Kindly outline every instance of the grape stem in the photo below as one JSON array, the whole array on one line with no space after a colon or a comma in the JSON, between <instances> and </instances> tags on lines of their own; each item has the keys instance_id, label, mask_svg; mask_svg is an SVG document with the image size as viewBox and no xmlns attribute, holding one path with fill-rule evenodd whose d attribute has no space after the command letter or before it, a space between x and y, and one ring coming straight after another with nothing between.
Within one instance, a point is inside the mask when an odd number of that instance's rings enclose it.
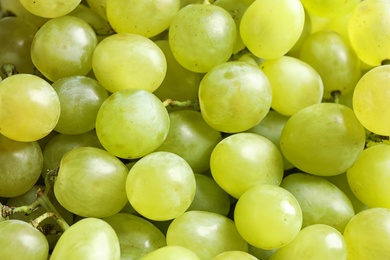
<instances>
[{"instance_id":1,"label":"grape stem","mask_svg":"<svg viewBox=\"0 0 390 260\"><path fill-rule=\"evenodd\" d=\"M182 107L193 108L197 110L200 110L200 108L198 100L192 100L182 101L178 101L170 99L167 99L162 102L165 107L169 106L174 107Z\"/></svg>"},{"instance_id":2,"label":"grape stem","mask_svg":"<svg viewBox=\"0 0 390 260\"><path fill-rule=\"evenodd\" d=\"M28 205L21 206L17 207L14 207L6 205L0 205L1 211L1 216L0 218L7 219L13 214L18 213L23 213L27 215L31 214L33 211L37 209L40 204L38 200L35 200L32 204Z\"/></svg>"},{"instance_id":3,"label":"grape stem","mask_svg":"<svg viewBox=\"0 0 390 260\"><path fill-rule=\"evenodd\" d=\"M1 67L1 71L7 76L5 77L9 77L13 75L18 74L17 69L16 71L16 66L12 64L5 64Z\"/></svg>"},{"instance_id":4,"label":"grape stem","mask_svg":"<svg viewBox=\"0 0 390 260\"><path fill-rule=\"evenodd\" d=\"M336 90L331 92L332 101L337 104L339 104L339 100L341 93L339 90Z\"/></svg>"}]
</instances>

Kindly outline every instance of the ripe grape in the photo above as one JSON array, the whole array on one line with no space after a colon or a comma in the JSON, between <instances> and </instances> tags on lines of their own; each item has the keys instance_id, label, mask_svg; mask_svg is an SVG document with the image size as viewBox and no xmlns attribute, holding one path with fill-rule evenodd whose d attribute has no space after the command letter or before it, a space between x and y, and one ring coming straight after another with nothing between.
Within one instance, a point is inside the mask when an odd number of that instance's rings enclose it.
<instances>
[{"instance_id":1,"label":"ripe grape","mask_svg":"<svg viewBox=\"0 0 390 260\"><path fill-rule=\"evenodd\" d=\"M158 259L171 260L175 260L179 259L186 260L200 260L200 258L192 251L184 247L180 246L166 246L161 248L157 249L143 257L142 260L154 260Z\"/></svg>"},{"instance_id":2,"label":"ripe grape","mask_svg":"<svg viewBox=\"0 0 390 260\"><path fill-rule=\"evenodd\" d=\"M20 0L21 4L31 13L35 15L47 18L53 18L63 16L67 14L77 7L81 0Z\"/></svg>"},{"instance_id":3,"label":"ripe grape","mask_svg":"<svg viewBox=\"0 0 390 260\"><path fill-rule=\"evenodd\" d=\"M0 5L4 13L8 12L13 14L17 17L19 17L33 24L38 28L42 26L43 24L49 20L49 18L45 18L40 16L37 16L28 11L21 3L20 1L10 0L0 0Z\"/></svg>"},{"instance_id":4,"label":"ripe grape","mask_svg":"<svg viewBox=\"0 0 390 260\"><path fill-rule=\"evenodd\" d=\"M339 17L349 13L359 4L360 0L345 1L335 0L301 0L302 3L306 10L310 13L317 16L329 18Z\"/></svg>"},{"instance_id":5,"label":"ripe grape","mask_svg":"<svg viewBox=\"0 0 390 260\"><path fill-rule=\"evenodd\" d=\"M218 256L213 257L212 260L233 260L237 259L244 260L259 260L256 257L246 252L237 250L232 250L230 251L226 251L217 255Z\"/></svg>"}]
</instances>

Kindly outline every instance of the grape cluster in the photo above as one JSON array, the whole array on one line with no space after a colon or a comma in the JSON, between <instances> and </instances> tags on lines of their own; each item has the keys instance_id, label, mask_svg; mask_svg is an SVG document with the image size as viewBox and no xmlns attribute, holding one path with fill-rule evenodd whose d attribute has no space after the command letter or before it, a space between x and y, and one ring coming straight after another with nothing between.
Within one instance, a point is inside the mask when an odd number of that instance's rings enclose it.
<instances>
[{"instance_id":1,"label":"grape cluster","mask_svg":"<svg viewBox=\"0 0 390 260\"><path fill-rule=\"evenodd\" d=\"M358 259L390 259L390 141L390 1L383 0L40 0L0 0L0 259L14 260L79 259L207 260Z\"/></svg>"}]
</instances>

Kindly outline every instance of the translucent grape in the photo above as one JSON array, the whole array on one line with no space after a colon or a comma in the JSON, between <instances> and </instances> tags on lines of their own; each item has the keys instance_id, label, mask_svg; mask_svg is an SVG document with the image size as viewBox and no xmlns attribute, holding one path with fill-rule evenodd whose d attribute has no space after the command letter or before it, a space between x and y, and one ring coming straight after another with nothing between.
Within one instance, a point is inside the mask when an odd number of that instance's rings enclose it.
<instances>
[{"instance_id":1,"label":"translucent grape","mask_svg":"<svg viewBox=\"0 0 390 260\"><path fill-rule=\"evenodd\" d=\"M223 139L214 149L211 155L210 164L210 168L214 179L218 184L222 188L233 197L238 198L246 191L253 186L260 184L270 184L278 186L282 180L283 176L283 163L281 155L276 146L269 140L262 136L250 133L237 133Z\"/></svg>"},{"instance_id":2,"label":"translucent grape","mask_svg":"<svg viewBox=\"0 0 390 260\"><path fill-rule=\"evenodd\" d=\"M245 62L226 62L215 67L204 76L199 87L199 99L201 112L204 119L209 125L219 131L231 133L245 131L259 123L267 114L271 106L272 92L269 80L261 70Z\"/></svg>"},{"instance_id":3,"label":"translucent grape","mask_svg":"<svg viewBox=\"0 0 390 260\"><path fill-rule=\"evenodd\" d=\"M248 7L243 16L240 25L240 31L241 37L244 43L251 52L257 56L266 59L271 59L278 58L284 55L293 47L300 37L304 27L305 17L304 8L299 0L256 0Z\"/></svg>"},{"instance_id":4,"label":"translucent grape","mask_svg":"<svg viewBox=\"0 0 390 260\"><path fill-rule=\"evenodd\" d=\"M157 249L143 257L142 260L154 260L158 259L171 260L181 259L182 260L200 260L200 259L195 253L188 249L184 247L180 246L166 246L161 248Z\"/></svg>"},{"instance_id":5,"label":"translucent grape","mask_svg":"<svg viewBox=\"0 0 390 260\"><path fill-rule=\"evenodd\" d=\"M169 30L169 41L172 52L174 56L181 65L189 70L203 73L208 71L217 65L226 62L232 54L237 35L235 22L229 13L220 6L208 4L190 4L180 9L172 21Z\"/></svg>"},{"instance_id":6,"label":"translucent grape","mask_svg":"<svg viewBox=\"0 0 390 260\"><path fill-rule=\"evenodd\" d=\"M284 246L292 241L298 234L302 225L302 212L299 203L289 191L275 185L265 184L261 184L253 187L248 190L239 198L234 211L234 217L236 226L238 231L245 240L250 244L256 247L264 249L275 249Z\"/></svg>"},{"instance_id":7,"label":"translucent grape","mask_svg":"<svg viewBox=\"0 0 390 260\"><path fill-rule=\"evenodd\" d=\"M271 106L274 110L283 115L290 116L301 109L313 104L320 103L322 100L324 89L321 77L315 69L308 64L296 58L284 56L283 57L271 60L267 60L261 63L260 67L269 80L272 88L272 101Z\"/></svg>"},{"instance_id":8,"label":"translucent grape","mask_svg":"<svg viewBox=\"0 0 390 260\"><path fill-rule=\"evenodd\" d=\"M259 260L256 257L246 252L242 251L234 250L236 251L226 251L222 253L219 254L213 258L211 259L214 260L234 260L238 259L243 260Z\"/></svg>"},{"instance_id":9,"label":"translucent grape","mask_svg":"<svg viewBox=\"0 0 390 260\"><path fill-rule=\"evenodd\" d=\"M7 78L0 82L0 133L11 139L18 141L36 141L46 136L53 130L57 123L60 115L60 102L57 94L50 84L41 78L30 74L17 74Z\"/></svg>"},{"instance_id":10,"label":"translucent grape","mask_svg":"<svg viewBox=\"0 0 390 260\"><path fill-rule=\"evenodd\" d=\"M166 60L163 52L154 42L144 36L126 33L121 33L108 36L99 43L94 51L92 61L93 71L97 79L109 92L113 93L119 90L129 88L135 88L147 90L151 92L157 89L165 77L166 71Z\"/></svg>"},{"instance_id":11,"label":"translucent grape","mask_svg":"<svg viewBox=\"0 0 390 260\"><path fill-rule=\"evenodd\" d=\"M40 27L50 19L34 15L30 12L22 5L20 1L10 0L0 0L0 4L3 11L5 13L8 11L16 16L26 20L27 21L33 24L37 27L39 28Z\"/></svg>"},{"instance_id":12,"label":"translucent grape","mask_svg":"<svg viewBox=\"0 0 390 260\"><path fill-rule=\"evenodd\" d=\"M235 250L239 250L247 252L248 248L248 244L243 239L237 231L233 221L226 217L216 213L201 211L187 211L173 220L168 229L166 237L168 246L181 246L191 250L198 255L200 259L211 259L221 253L226 251Z\"/></svg>"},{"instance_id":13,"label":"translucent grape","mask_svg":"<svg viewBox=\"0 0 390 260\"><path fill-rule=\"evenodd\" d=\"M104 102L99 110L96 121L96 131L99 139L104 148L116 156L123 158L139 158L152 152L162 144L168 134L169 128L169 116L167 110L159 99L151 93L144 90L132 89L124 89L113 94Z\"/></svg>"},{"instance_id":14,"label":"translucent grape","mask_svg":"<svg viewBox=\"0 0 390 260\"><path fill-rule=\"evenodd\" d=\"M155 152L141 158L131 169L128 175L126 183L126 191L129 202L134 208L138 212L143 216L150 219L162 221L176 218L186 211L191 204L195 195L196 185L195 177L191 168L186 161L176 154L168 152Z\"/></svg>"},{"instance_id":15,"label":"translucent grape","mask_svg":"<svg viewBox=\"0 0 390 260\"><path fill-rule=\"evenodd\" d=\"M390 91L390 85L389 81L390 71L390 65L385 65L374 68L366 73L359 81L356 86L353 94L352 101L354 111L358 119L366 129L380 135L390 136L390 109L389 105Z\"/></svg>"},{"instance_id":16,"label":"translucent grape","mask_svg":"<svg viewBox=\"0 0 390 260\"><path fill-rule=\"evenodd\" d=\"M35 15L47 18L53 18L63 16L67 14L77 7L81 0L19 0L24 7L30 12Z\"/></svg>"},{"instance_id":17,"label":"translucent grape","mask_svg":"<svg viewBox=\"0 0 390 260\"><path fill-rule=\"evenodd\" d=\"M351 189L358 199L368 206L371 207L379 207L390 208L390 192L387 185L390 180L390 177L388 173L390 168L390 146L385 144L378 144L365 149L357 161L347 172L347 178Z\"/></svg>"},{"instance_id":18,"label":"translucent grape","mask_svg":"<svg viewBox=\"0 0 390 260\"><path fill-rule=\"evenodd\" d=\"M333 103L321 103L309 106L295 113L286 123L282 132L280 143L282 152L290 162L302 171L316 175L324 176L328 176L340 174L346 171L356 162L363 150L365 145L365 130L356 117L352 109L342 105Z\"/></svg>"},{"instance_id":19,"label":"translucent grape","mask_svg":"<svg viewBox=\"0 0 390 260\"><path fill-rule=\"evenodd\" d=\"M34 37L31 48L31 56L33 63L42 74L50 80L55 81L63 77L82 75L86 75L92 68L92 55L97 43L97 38L95 32L89 24L80 18L72 16L64 16L51 19L40 28Z\"/></svg>"},{"instance_id":20,"label":"translucent grape","mask_svg":"<svg viewBox=\"0 0 390 260\"><path fill-rule=\"evenodd\" d=\"M357 0L348 1L334 0L301 0L302 3L305 8L308 12L313 14L317 16L331 18L338 17L347 14L353 10L359 3L361 1Z\"/></svg>"}]
</instances>

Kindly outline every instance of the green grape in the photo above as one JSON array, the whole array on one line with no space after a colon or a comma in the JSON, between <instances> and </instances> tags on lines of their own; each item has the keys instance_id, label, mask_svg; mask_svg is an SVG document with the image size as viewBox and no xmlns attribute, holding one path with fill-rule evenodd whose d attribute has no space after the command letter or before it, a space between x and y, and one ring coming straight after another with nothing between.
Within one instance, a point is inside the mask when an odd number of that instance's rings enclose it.
<instances>
[{"instance_id":1,"label":"green grape","mask_svg":"<svg viewBox=\"0 0 390 260\"><path fill-rule=\"evenodd\" d=\"M15 66L18 73L33 73L34 67L30 55L30 50L32 41L35 34L39 29L31 23L22 18L18 17L6 17L1 19L0 20L0 67L6 64L12 64ZM0 77L6 77L0 70Z\"/></svg>"},{"instance_id":2,"label":"green grape","mask_svg":"<svg viewBox=\"0 0 390 260\"><path fill-rule=\"evenodd\" d=\"M283 177L283 161L280 153L276 146L269 140L263 136L251 133L237 133L224 138L214 149L211 155L210 162L210 168L214 179L219 186L232 196L238 199L242 194L250 188L259 184L270 184L278 186L281 182Z\"/></svg>"},{"instance_id":3,"label":"green grape","mask_svg":"<svg viewBox=\"0 0 390 260\"><path fill-rule=\"evenodd\" d=\"M184 247L180 246L167 246L157 249L140 259L142 260L157 260L161 259L168 260L176 260L178 259L183 260L200 260L200 259L195 253L188 249Z\"/></svg>"},{"instance_id":4,"label":"green grape","mask_svg":"<svg viewBox=\"0 0 390 260\"><path fill-rule=\"evenodd\" d=\"M90 8L99 15L105 20L107 20L106 7L107 0L86 0L87 3Z\"/></svg>"},{"instance_id":5,"label":"green grape","mask_svg":"<svg viewBox=\"0 0 390 260\"><path fill-rule=\"evenodd\" d=\"M355 7L359 4L360 0L343 1L339 0L301 0L302 3L305 8L308 12L313 14L317 16L329 18L338 17L349 13L354 10Z\"/></svg>"},{"instance_id":6,"label":"green grape","mask_svg":"<svg viewBox=\"0 0 390 260\"><path fill-rule=\"evenodd\" d=\"M348 26L348 33L352 47L356 52L358 57L365 63L372 66L379 66L382 62L390 59L390 28L388 25L390 22L390 2L381 0L367 0L365 1L358 1L360 2L356 8L352 11Z\"/></svg>"},{"instance_id":7,"label":"green grape","mask_svg":"<svg viewBox=\"0 0 390 260\"><path fill-rule=\"evenodd\" d=\"M349 222L344 232L344 236L348 249L348 259L362 259L367 260L388 259L390 254L390 249L388 246L388 242L390 238L390 209L386 208L370 208L357 213Z\"/></svg>"},{"instance_id":8,"label":"green grape","mask_svg":"<svg viewBox=\"0 0 390 260\"><path fill-rule=\"evenodd\" d=\"M47 18L53 18L63 16L67 14L77 7L81 0L19 0L22 5L31 13L35 15Z\"/></svg>"},{"instance_id":9,"label":"green grape","mask_svg":"<svg viewBox=\"0 0 390 260\"><path fill-rule=\"evenodd\" d=\"M58 134L51 139L42 150L43 154L43 161L42 176L45 177L48 171L51 171L57 169L64 154L69 151L75 148L83 146L95 147L104 149L103 148L99 141L95 131L93 130L86 133L80 134L71 135L63 134Z\"/></svg>"},{"instance_id":10,"label":"green grape","mask_svg":"<svg viewBox=\"0 0 390 260\"><path fill-rule=\"evenodd\" d=\"M336 32L327 30L323 30L312 34L305 40L301 48L299 58L313 67L321 76L324 86L324 98L328 98L332 97L332 92L338 91L342 94L346 94L352 91L361 76L360 65L359 59L353 50L343 38L341 35Z\"/></svg>"},{"instance_id":11,"label":"green grape","mask_svg":"<svg viewBox=\"0 0 390 260\"><path fill-rule=\"evenodd\" d=\"M280 186L292 193L299 203L302 211L303 219L302 227L305 227L316 224L325 224L331 226L341 232L343 231L348 222L355 214L353 206L349 198L337 186L326 180L320 177L301 173L293 173L284 178Z\"/></svg>"},{"instance_id":12,"label":"green grape","mask_svg":"<svg viewBox=\"0 0 390 260\"><path fill-rule=\"evenodd\" d=\"M195 210L213 212L226 216L229 212L230 208L230 200L229 196L211 177L201 174L195 174L196 186L196 191L195 196L190 206L186 211Z\"/></svg>"},{"instance_id":13,"label":"green grape","mask_svg":"<svg viewBox=\"0 0 390 260\"><path fill-rule=\"evenodd\" d=\"M96 117L99 109L102 104L108 97L108 92L94 79L84 76L74 76L72 77L65 77L58 80L53 83L52 86L57 93L59 97L61 108L60 117L54 130L60 133L67 134L81 134L95 129Z\"/></svg>"},{"instance_id":14,"label":"green grape","mask_svg":"<svg viewBox=\"0 0 390 260\"><path fill-rule=\"evenodd\" d=\"M371 146L365 149L357 161L347 172L347 179L352 191L361 202L370 207L379 207L390 208L390 192L388 188L388 183L390 179L388 172L390 168L390 146L386 144L379 144L377 145Z\"/></svg>"},{"instance_id":15,"label":"green grape","mask_svg":"<svg viewBox=\"0 0 390 260\"><path fill-rule=\"evenodd\" d=\"M119 212L125 205L127 201L125 186L128 170L126 166L117 158L112 155L105 150L93 147L78 147L68 152L62 157L59 168L58 175L54 184L54 192L58 201L64 208L73 213L85 217L97 217L99 218L111 216Z\"/></svg>"},{"instance_id":16,"label":"green grape","mask_svg":"<svg viewBox=\"0 0 390 260\"><path fill-rule=\"evenodd\" d=\"M390 72L390 65L384 65L372 69L362 76L355 88L352 99L353 108L356 116L363 126L370 131L380 135L390 136L390 119L389 121L390 113L389 102L390 94L389 90L390 86L389 80Z\"/></svg>"},{"instance_id":17,"label":"green grape","mask_svg":"<svg viewBox=\"0 0 390 260\"><path fill-rule=\"evenodd\" d=\"M351 16L351 13L349 13L344 15L330 19L329 20L324 27L323 30L329 30L337 32L350 47L351 45L348 34L348 26L349 20Z\"/></svg>"},{"instance_id":18,"label":"green grape","mask_svg":"<svg viewBox=\"0 0 390 260\"><path fill-rule=\"evenodd\" d=\"M124 213L119 213L103 219L105 221L114 229L119 239L120 247L121 259L139 259L151 252L159 248L166 246L166 241L165 237L160 230L148 221L140 217Z\"/></svg>"},{"instance_id":19,"label":"green grape","mask_svg":"<svg viewBox=\"0 0 390 260\"><path fill-rule=\"evenodd\" d=\"M305 20L305 14L303 6L299 0L256 0L248 7L243 16L240 25L240 31L241 37L244 43L251 52L257 56L266 59L271 59L278 58L284 55L295 45L303 31Z\"/></svg>"},{"instance_id":20,"label":"green grape","mask_svg":"<svg viewBox=\"0 0 390 260\"><path fill-rule=\"evenodd\" d=\"M273 249L269 250L258 248L251 245L249 245L249 247L248 252L254 256L257 257L258 260L269 260L269 259L271 256L277 249Z\"/></svg>"},{"instance_id":21,"label":"green grape","mask_svg":"<svg viewBox=\"0 0 390 260\"><path fill-rule=\"evenodd\" d=\"M196 189L196 181L192 170L188 163L182 158L174 153L166 152L154 152L143 157L131 168L126 181L126 191L129 202L134 208L138 212L143 216L150 219L160 221L169 220L177 217L187 210L191 204L195 195Z\"/></svg>"},{"instance_id":22,"label":"green grape","mask_svg":"<svg viewBox=\"0 0 390 260\"><path fill-rule=\"evenodd\" d=\"M237 31L235 23L229 12L219 6L210 4L190 4L180 9L172 21L169 30L169 42L173 55L182 66L191 71L203 73L209 71L215 66L225 62L229 59L232 54L237 35Z\"/></svg>"},{"instance_id":23,"label":"green grape","mask_svg":"<svg viewBox=\"0 0 390 260\"><path fill-rule=\"evenodd\" d=\"M237 53L245 48L245 44L243 42L241 38L240 31L240 24L242 17L246 10L249 6L250 5L243 0L216 0L213 4L220 6L229 12L234 20L236 25L237 30L237 34L236 41L234 45L233 52L234 54Z\"/></svg>"},{"instance_id":24,"label":"green grape","mask_svg":"<svg viewBox=\"0 0 390 260\"><path fill-rule=\"evenodd\" d=\"M28 223L20 220L6 220L1 222L0 223L0 255L2 259L35 260L44 260L48 259L49 250L49 246L45 236L43 234Z\"/></svg>"},{"instance_id":25,"label":"green grape","mask_svg":"<svg viewBox=\"0 0 390 260\"><path fill-rule=\"evenodd\" d=\"M261 184L253 187L248 190L239 198L234 211L234 220L238 231L245 240L250 244L256 247L269 250L279 248L291 242L298 234L302 225L302 212L299 204L295 197L288 191L276 185L265 184Z\"/></svg>"},{"instance_id":26,"label":"green grape","mask_svg":"<svg viewBox=\"0 0 390 260\"><path fill-rule=\"evenodd\" d=\"M40 28L34 37L31 48L31 57L34 64L43 75L51 81L55 81L61 78L70 76L85 75L92 69L92 55L97 43L97 38L95 32L89 24L80 18L72 16L64 16L51 19Z\"/></svg>"},{"instance_id":27,"label":"green grape","mask_svg":"<svg viewBox=\"0 0 390 260\"><path fill-rule=\"evenodd\" d=\"M312 33L312 22L311 17L309 13L307 13L307 10L303 10L305 11L305 17L304 26L302 30L302 32L298 40L294 45L294 46L285 54L289 56L298 58L299 57L299 53L303 43Z\"/></svg>"},{"instance_id":28,"label":"green grape","mask_svg":"<svg viewBox=\"0 0 390 260\"><path fill-rule=\"evenodd\" d=\"M20 1L10 0L0 0L0 5L4 13L9 12L15 15L16 16L21 18L33 24L38 28L40 27L50 19L38 16L37 16L31 13L27 10L25 8L21 3Z\"/></svg>"},{"instance_id":29,"label":"green grape","mask_svg":"<svg viewBox=\"0 0 390 260\"><path fill-rule=\"evenodd\" d=\"M201 112L204 119L210 126L221 132L233 133L247 130L253 127L261 121L266 115L270 109L272 97L272 90L268 78L260 69L245 62L234 61L221 64L215 67L204 76L199 87L199 99Z\"/></svg>"},{"instance_id":30,"label":"green grape","mask_svg":"<svg viewBox=\"0 0 390 260\"><path fill-rule=\"evenodd\" d=\"M300 259L311 260L327 260L329 259L346 260L348 256L348 249L343 235L337 230L327 225L321 224L315 224L310 226L303 228L292 242L276 251L269 259L274 260Z\"/></svg>"},{"instance_id":31,"label":"green grape","mask_svg":"<svg viewBox=\"0 0 390 260\"><path fill-rule=\"evenodd\" d=\"M108 21L117 33L132 33L142 35L146 37L152 37L168 29L173 18L180 9L180 0L146 0L142 1L132 0L106 0L106 12Z\"/></svg>"},{"instance_id":32,"label":"green grape","mask_svg":"<svg viewBox=\"0 0 390 260\"><path fill-rule=\"evenodd\" d=\"M246 132L254 133L265 137L273 143L279 150L281 154L283 159L284 169L286 170L290 169L294 167L285 157L281 152L280 143L280 137L285 124L289 118L289 117L280 114L272 110L270 110L267 114L265 118L258 124L252 128L247 130Z\"/></svg>"},{"instance_id":33,"label":"green grape","mask_svg":"<svg viewBox=\"0 0 390 260\"><path fill-rule=\"evenodd\" d=\"M157 89L153 93L163 101L169 98L173 100L183 101L190 100L197 100L198 96L198 91L200 82L204 74L194 72L186 69L178 63L174 57L170 48L168 40L160 40L155 42L160 48L163 52L166 58L167 62L167 70L166 75L163 81ZM182 110L183 108L177 106L175 107L167 107L168 111Z\"/></svg>"},{"instance_id":34,"label":"green grape","mask_svg":"<svg viewBox=\"0 0 390 260\"><path fill-rule=\"evenodd\" d=\"M191 250L198 255L200 259L211 259L224 251L238 250L247 252L248 248L248 244L243 239L238 232L232 220L222 215L216 213L203 211L187 211L173 220L168 229L166 237L168 246L182 246Z\"/></svg>"},{"instance_id":35,"label":"green grape","mask_svg":"<svg viewBox=\"0 0 390 260\"><path fill-rule=\"evenodd\" d=\"M61 236L52 252L50 259L55 260L81 259L86 260L105 259L116 260L120 260L120 247L119 240L113 228L108 223L103 220L95 218L86 218L78 221L67 229Z\"/></svg>"},{"instance_id":36,"label":"green grape","mask_svg":"<svg viewBox=\"0 0 390 260\"><path fill-rule=\"evenodd\" d=\"M12 140L0 134L0 197L7 197L7 198L19 196L31 189L39 178L42 169L43 157L41 149L37 142L20 142Z\"/></svg>"},{"instance_id":37,"label":"green grape","mask_svg":"<svg viewBox=\"0 0 390 260\"><path fill-rule=\"evenodd\" d=\"M283 57L271 60L267 60L261 63L260 67L269 80L272 88L272 101L271 106L274 110L283 115L290 116L296 112L310 105L320 103L322 100L324 89L323 83L321 77L315 69L305 62L293 57L283 56Z\"/></svg>"},{"instance_id":38,"label":"green grape","mask_svg":"<svg viewBox=\"0 0 390 260\"><path fill-rule=\"evenodd\" d=\"M54 128L58 121L60 114L60 104L59 97L50 84L41 78L30 74L17 74L7 78L0 82L0 133L11 139L18 141L36 141L48 135Z\"/></svg>"},{"instance_id":39,"label":"green grape","mask_svg":"<svg viewBox=\"0 0 390 260\"><path fill-rule=\"evenodd\" d=\"M153 94L144 90L134 89L124 89L113 94L103 103L98 113L96 121L96 132L101 143L106 150L118 157L130 159L139 158L152 152L162 144L169 132L169 116L166 109L160 100Z\"/></svg>"},{"instance_id":40,"label":"green grape","mask_svg":"<svg viewBox=\"0 0 390 260\"><path fill-rule=\"evenodd\" d=\"M280 140L281 149L286 158L294 165L302 171L316 175L323 176L329 176L341 174L351 167L357 160L364 149L366 136L364 127L358 121L352 109L342 105L333 103L322 103L309 106L295 113L286 123L283 129Z\"/></svg>"},{"instance_id":41,"label":"green grape","mask_svg":"<svg viewBox=\"0 0 390 260\"><path fill-rule=\"evenodd\" d=\"M226 251L217 255L218 256L213 257L212 260L238 260L236 259L245 260L259 260L256 257L244 251L233 250L231 251Z\"/></svg>"},{"instance_id":42,"label":"green grape","mask_svg":"<svg viewBox=\"0 0 390 260\"><path fill-rule=\"evenodd\" d=\"M164 142L155 151L165 151L174 153L186 160L193 170L193 171L198 173L206 171L210 166L210 157L213 149L222 139L221 133L218 131L210 127L204 120L200 112L192 110L182 110L169 113L170 125L168 134Z\"/></svg>"},{"instance_id":43,"label":"green grape","mask_svg":"<svg viewBox=\"0 0 390 260\"><path fill-rule=\"evenodd\" d=\"M141 35L125 33L110 35L104 39L99 43L94 51L92 59L92 65L93 71L97 79L106 89L112 93L123 89L134 88L143 89L152 92L157 89L165 77L166 71L166 60L163 52L153 41Z\"/></svg>"}]
</instances>

